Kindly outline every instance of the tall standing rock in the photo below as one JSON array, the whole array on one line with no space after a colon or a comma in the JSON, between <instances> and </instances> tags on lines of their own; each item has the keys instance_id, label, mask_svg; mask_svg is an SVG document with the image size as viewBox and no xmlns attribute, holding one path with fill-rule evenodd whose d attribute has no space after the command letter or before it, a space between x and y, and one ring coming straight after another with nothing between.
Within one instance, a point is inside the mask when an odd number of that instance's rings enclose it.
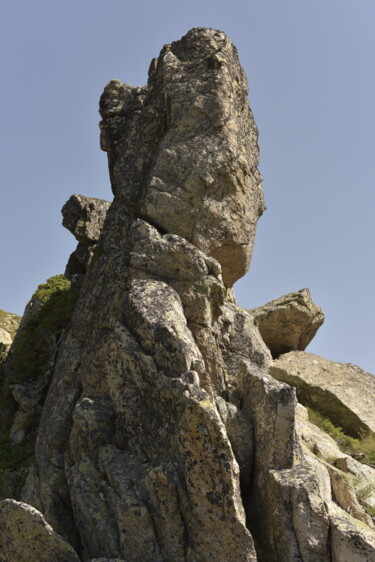
<instances>
[{"instance_id":1,"label":"tall standing rock","mask_svg":"<svg viewBox=\"0 0 375 562\"><path fill-rule=\"evenodd\" d=\"M158 59L151 63L148 86L138 89L116 81L109 82L101 99L101 142L108 155L114 199L105 216L102 233L89 260L85 261L79 296L69 329L62 334L49 389L43 407L36 445L36 461L27 478L22 499L39 510L57 534L72 545L81 559L118 559L135 562L329 562L344 532L335 516L328 514L316 475L304 456L295 428L296 390L268 375L273 360L250 314L232 303L230 287L248 269L257 220L264 208L258 164L257 131L248 105L246 80L234 47L224 33L209 29L192 29L180 40L164 47ZM71 200L75 216L90 220L85 210L87 199ZM373 542L365 542L367 555ZM352 540L345 550L356 548Z\"/></svg>"},{"instance_id":2,"label":"tall standing rock","mask_svg":"<svg viewBox=\"0 0 375 562\"><path fill-rule=\"evenodd\" d=\"M112 80L101 97L101 144L108 151L110 175L115 198L107 214L95 257L87 269L69 332L63 336L54 375L43 409L36 447L37 461L26 482L24 499L39 508L58 533L70 540L83 558L122 557L129 561L256 561L254 542L247 527L241 488L248 491L253 461L253 420L241 412L236 370L242 359L240 348L244 345L247 363L254 372L265 372L272 359L249 315L225 299L228 287L248 269L257 219L264 208L258 164L257 132L247 100L247 82L233 45L223 32L195 28L179 41L165 47L151 66L148 87L134 88Z\"/></svg>"},{"instance_id":3,"label":"tall standing rock","mask_svg":"<svg viewBox=\"0 0 375 562\"><path fill-rule=\"evenodd\" d=\"M219 261L222 267L224 284L229 287L248 270L253 245L257 220L265 208L258 165L257 129L247 101L248 86L245 74L239 63L236 49L223 32L194 28L180 40L164 47L158 59L153 60L150 67L148 87L136 88L114 80L108 84L101 99L100 109L103 120L101 124L101 146L107 151L113 191L125 204L129 212L146 220L162 231L179 235Z\"/></svg>"}]
</instances>

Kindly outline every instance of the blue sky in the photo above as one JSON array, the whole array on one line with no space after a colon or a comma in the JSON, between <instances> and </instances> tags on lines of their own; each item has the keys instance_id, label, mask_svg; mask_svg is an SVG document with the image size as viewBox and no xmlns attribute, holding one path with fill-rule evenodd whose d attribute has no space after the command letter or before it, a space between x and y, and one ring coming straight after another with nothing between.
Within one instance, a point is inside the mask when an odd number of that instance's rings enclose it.
<instances>
[{"instance_id":1,"label":"blue sky","mask_svg":"<svg viewBox=\"0 0 375 562\"><path fill-rule=\"evenodd\" d=\"M250 102L260 131L261 167L268 210L260 220L252 265L249 274L235 286L240 306L256 307L283 294L306 287L326 314L326 321L307 350L335 361L355 363L375 374L374 346L374 222L375 86L375 0L282 0L181 1L69 0L17 0L3 4L0 15L1 88L0 93L1 187L0 225L2 242L0 308L20 313L38 284L63 270L76 241L61 225L60 208L73 192L111 200L106 155L99 150L98 101L104 85L113 77L134 85L145 85L150 59L157 56L163 45L181 37L190 27L205 26L224 30L236 45L250 84Z\"/></svg>"}]
</instances>

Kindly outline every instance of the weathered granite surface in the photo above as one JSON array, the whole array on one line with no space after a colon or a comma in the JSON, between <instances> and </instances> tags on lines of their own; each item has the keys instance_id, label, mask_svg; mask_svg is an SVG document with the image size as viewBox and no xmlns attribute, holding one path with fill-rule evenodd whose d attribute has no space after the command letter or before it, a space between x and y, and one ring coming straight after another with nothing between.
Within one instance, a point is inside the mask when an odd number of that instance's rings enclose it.
<instances>
[{"instance_id":1,"label":"weathered granite surface","mask_svg":"<svg viewBox=\"0 0 375 562\"><path fill-rule=\"evenodd\" d=\"M287 294L258 308L249 310L254 319L264 341L270 350L274 359L284 353L295 350L304 350L313 338L324 320L324 314L320 307L313 303L309 289L302 289L302 290Z\"/></svg>"},{"instance_id":2,"label":"weathered granite surface","mask_svg":"<svg viewBox=\"0 0 375 562\"><path fill-rule=\"evenodd\" d=\"M79 558L70 545L54 532L51 526L47 523L42 514L32 507L26 504L9 499L0 501L0 560L6 562L26 561L31 562L79 562Z\"/></svg>"},{"instance_id":3,"label":"weathered granite surface","mask_svg":"<svg viewBox=\"0 0 375 562\"><path fill-rule=\"evenodd\" d=\"M89 260L81 263L79 296L69 327L61 334L38 430L35 457L23 490L23 501L40 511L62 545L71 544L78 559L107 562L338 562L374 559L375 547L369 523L349 518L334 500L333 480L341 494L347 493L336 476L344 467L328 467L309 450L298 427L298 407L295 389L271 376L272 358L251 314L235 304L231 287L249 266L257 219L264 209L258 164L257 132L247 100L247 83L234 46L223 32L198 27L170 45L151 63L148 85L140 89L111 80L100 101L102 148L107 151L114 201L109 207L75 195L64 209L64 221L81 243L97 245ZM5 527L3 532L9 553L19 548L18 538ZM34 542L30 541L21 556L32 561Z\"/></svg>"},{"instance_id":4,"label":"weathered granite surface","mask_svg":"<svg viewBox=\"0 0 375 562\"><path fill-rule=\"evenodd\" d=\"M273 377L296 388L298 398L301 403L315 408L352 436L356 437L369 433L375 433L375 377L355 365L333 362L313 354L301 351L296 351L285 354L275 361L270 372Z\"/></svg>"},{"instance_id":5,"label":"weathered granite surface","mask_svg":"<svg viewBox=\"0 0 375 562\"><path fill-rule=\"evenodd\" d=\"M101 124L101 147L108 152L109 167L114 194L122 199L131 214L142 218L162 231L180 235L208 255L218 260L222 267L224 284L229 287L248 270L254 240L256 223L265 208L258 165L258 133L247 99L248 87L245 74L238 62L237 50L224 34L218 31L208 32L198 28L192 30L180 40L164 47L158 59L153 60L150 67L148 86L136 88L115 80L106 86L100 102L100 109L103 120Z\"/></svg>"},{"instance_id":6,"label":"weathered granite surface","mask_svg":"<svg viewBox=\"0 0 375 562\"><path fill-rule=\"evenodd\" d=\"M76 194L71 196L62 209L63 220L62 224L66 228L73 234L78 242L77 248L71 255L67 264L65 272L66 277L71 280L75 286L79 286L85 273L94 256L95 249L101 233L110 203L100 199L88 197Z\"/></svg>"}]
</instances>

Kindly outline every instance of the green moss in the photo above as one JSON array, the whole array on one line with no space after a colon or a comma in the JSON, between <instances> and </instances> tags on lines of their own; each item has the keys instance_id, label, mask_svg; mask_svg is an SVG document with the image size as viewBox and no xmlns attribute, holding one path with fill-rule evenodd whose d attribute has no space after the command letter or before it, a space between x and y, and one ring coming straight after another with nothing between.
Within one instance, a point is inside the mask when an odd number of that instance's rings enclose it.
<instances>
[{"instance_id":1,"label":"green moss","mask_svg":"<svg viewBox=\"0 0 375 562\"><path fill-rule=\"evenodd\" d=\"M308 407L309 422L313 423L332 437L343 451L352 455L365 455L363 462L371 465L375 463L375 436L372 434L366 435L361 438L354 438L347 435L344 432L340 427L334 425L331 421L315 410Z\"/></svg>"}]
</instances>

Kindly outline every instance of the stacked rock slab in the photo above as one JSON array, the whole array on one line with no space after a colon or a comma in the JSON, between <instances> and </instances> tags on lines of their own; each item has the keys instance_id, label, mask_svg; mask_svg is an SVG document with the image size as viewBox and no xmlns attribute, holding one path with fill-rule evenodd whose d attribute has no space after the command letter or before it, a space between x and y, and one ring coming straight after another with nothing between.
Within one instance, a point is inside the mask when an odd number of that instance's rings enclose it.
<instances>
[{"instance_id":1,"label":"stacked rock slab","mask_svg":"<svg viewBox=\"0 0 375 562\"><path fill-rule=\"evenodd\" d=\"M302 289L302 290L287 294L260 307L249 310L252 315L264 341L271 352L274 358L293 350L304 350L313 338L324 320L324 314L320 307L313 303L309 289Z\"/></svg>"},{"instance_id":2,"label":"stacked rock slab","mask_svg":"<svg viewBox=\"0 0 375 562\"><path fill-rule=\"evenodd\" d=\"M273 377L296 388L299 402L317 410L337 425L345 430L347 434L357 438L367 434L375 434L375 377L355 365L333 362L313 354L301 351L286 353L274 362L271 371Z\"/></svg>"},{"instance_id":3,"label":"stacked rock slab","mask_svg":"<svg viewBox=\"0 0 375 562\"><path fill-rule=\"evenodd\" d=\"M64 550L68 541L82 560L121 560L125 562L295 562L343 562L350 534L335 507L327 508L317 475L304 453L295 426L297 401L294 389L268 375L273 360L250 314L237 306L230 299L232 283L248 269L257 221L264 208L258 165L257 131L247 100L247 82L233 45L223 32L200 28L192 30L180 40L165 47L151 64L148 85L138 89L116 81L109 82L101 99L101 143L108 157L114 200L108 210L100 239L82 281L79 298L68 330L62 337L50 386L43 408L36 445L36 461L27 478L22 499L43 513L43 533L54 529L51 540ZM358 533L349 545L358 561L369 561L375 552L370 539L361 542ZM21 504L12 506L30 521L36 515ZM0 524L0 543L5 537L11 550L14 539ZM34 547L33 537L29 540L30 553Z\"/></svg>"}]
</instances>

